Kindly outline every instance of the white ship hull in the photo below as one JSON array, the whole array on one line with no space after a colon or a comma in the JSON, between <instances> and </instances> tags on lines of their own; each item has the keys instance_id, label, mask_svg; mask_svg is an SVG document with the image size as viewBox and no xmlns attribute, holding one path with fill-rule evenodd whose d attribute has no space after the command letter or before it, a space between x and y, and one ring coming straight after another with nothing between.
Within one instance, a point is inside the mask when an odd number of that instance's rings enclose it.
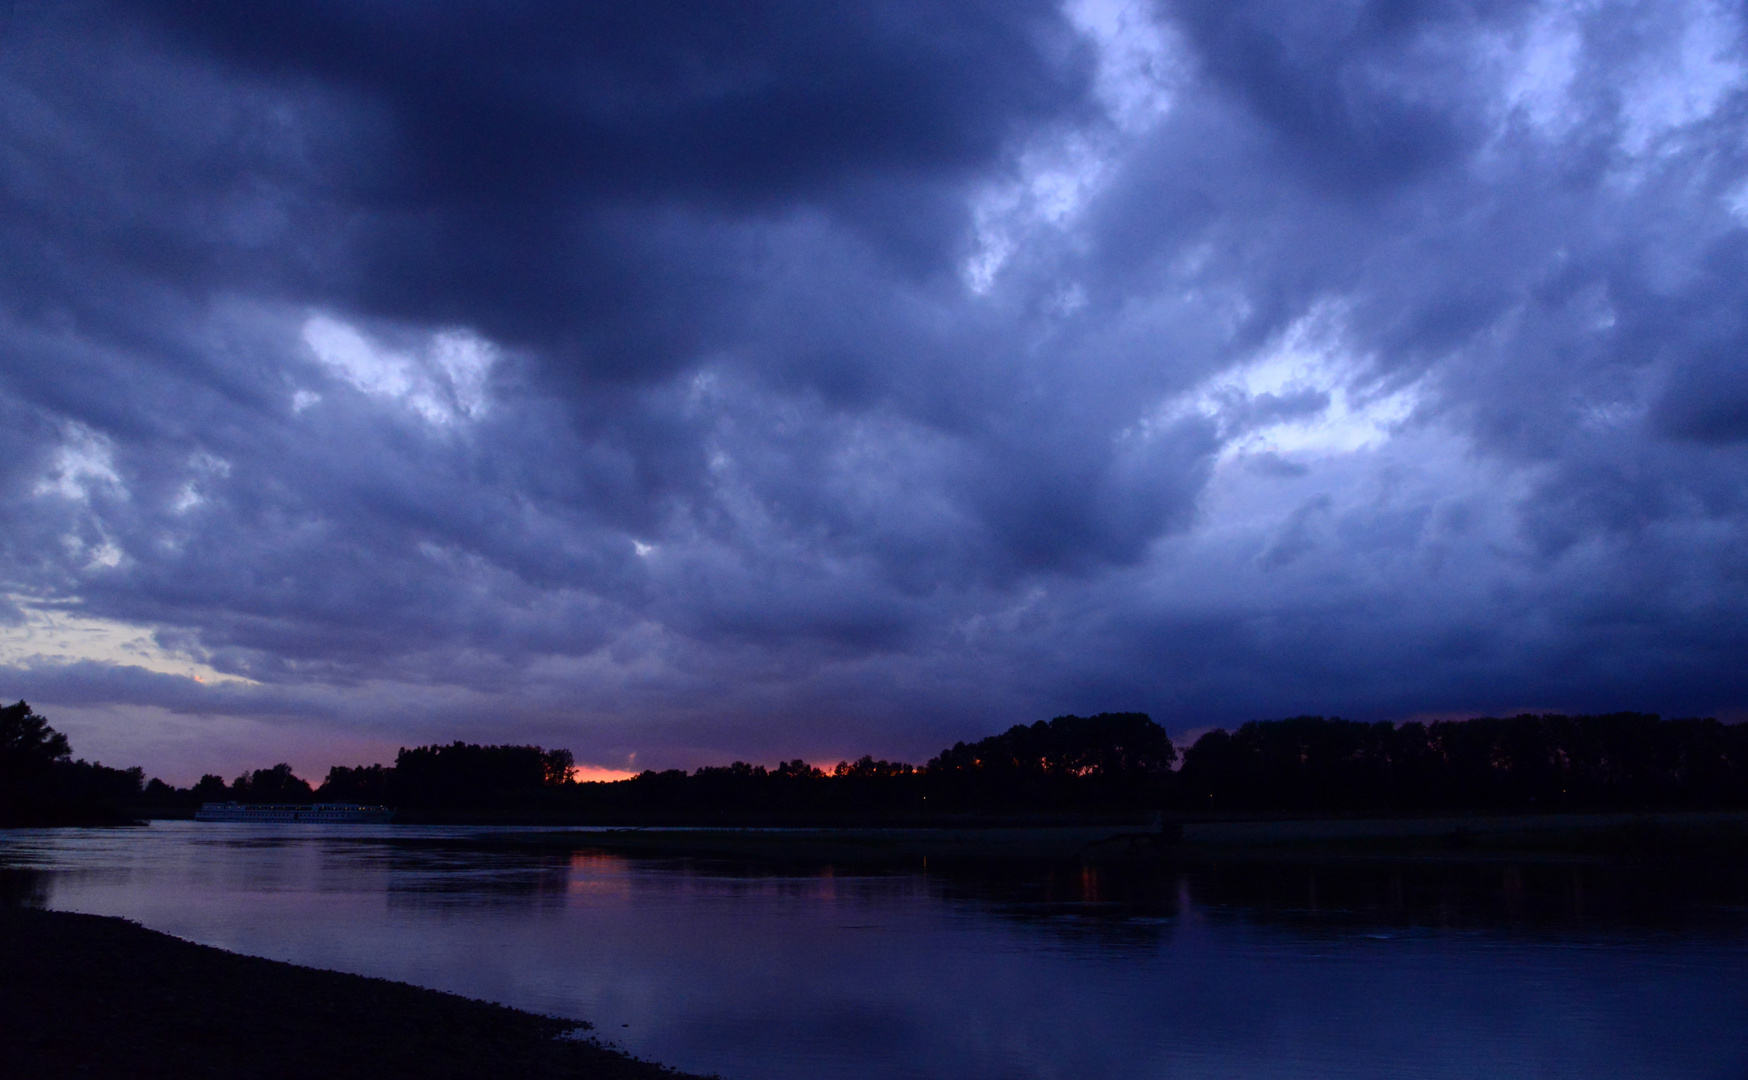
<instances>
[{"instance_id":1,"label":"white ship hull","mask_svg":"<svg viewBox=\"0 0 1748 1080\"><path fill-rule=\"evenodd\" d=\"M347 804L244 804L228 803L205 803L195 815L195 820L213 822L287 823L386 823L392 820L395 811L388 807Z\"/></svg>"}]
</instances>

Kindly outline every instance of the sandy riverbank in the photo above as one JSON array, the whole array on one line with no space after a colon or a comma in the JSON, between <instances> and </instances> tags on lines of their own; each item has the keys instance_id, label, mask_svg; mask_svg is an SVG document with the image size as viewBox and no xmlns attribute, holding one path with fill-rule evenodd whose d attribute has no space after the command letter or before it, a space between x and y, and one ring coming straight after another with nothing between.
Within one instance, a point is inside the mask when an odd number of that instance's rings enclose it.
<instances>
[{"instance_id":1,"label":"sandy riverbank","mask_svg":"<svg viewBox=\"0 0 1748 1080\"><path fill-rule=\"evenodd\" d=\"M425 1080L588 1078L603 1080L678 1080L682 1075L587 1041L562 1037L583 1025L402 984L248 957L183 941L120 919L0 906L0 1076L49 1080L66 1077L288 1080L413 1077Z\"/></svg>"}]
</instances>

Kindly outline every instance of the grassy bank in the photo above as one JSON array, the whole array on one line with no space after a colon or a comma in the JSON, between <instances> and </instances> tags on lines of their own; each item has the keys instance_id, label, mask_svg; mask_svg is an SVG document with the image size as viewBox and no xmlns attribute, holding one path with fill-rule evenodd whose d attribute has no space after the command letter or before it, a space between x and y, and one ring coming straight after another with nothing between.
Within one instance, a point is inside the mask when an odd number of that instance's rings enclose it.
<instances>
[{"instance_id":1,"label":"grassy bank","mask_svg":"<svg viewBox=\"0 0 1748 1080\"><path fill-rule=\"evenodd\" d=\"M53 1080L63 1077L174 1077L180 1080L245 1077L263 1080L417 1077L421 1080L560 1077L643 1080L681 1075L589 1042L559 1037L582 1025L397 983L237 955L190 943L119 919L0 906L0 1076Z\"/></svg>"}]
</instances>

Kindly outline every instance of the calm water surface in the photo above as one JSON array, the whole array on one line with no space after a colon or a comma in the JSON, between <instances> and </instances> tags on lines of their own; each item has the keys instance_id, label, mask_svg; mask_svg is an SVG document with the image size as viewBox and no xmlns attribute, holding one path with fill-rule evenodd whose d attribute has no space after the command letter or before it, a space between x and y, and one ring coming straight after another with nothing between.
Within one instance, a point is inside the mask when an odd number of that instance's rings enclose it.
<instances>
[{"instance_id":1,"label":"calm water surface","mask_svg":"<svg viewBox=\"0 0 1748 1080\"><path fill-rule=\"evenodd\" d=\"M435 828L159 824L139 830L0 831L0 885L13 901L133 918L147 926L234 951L403 981L594 1022L601 1036L647 1058L728 1078L1273 1078L1748 1078L1748 892L1740 868L1690 876L1565 866L1394 864L1148 869L1017 866L949 869L750 866L676 859L627 859L590 850L520 843L513 832Z\"/></svg>"}]
</instances>

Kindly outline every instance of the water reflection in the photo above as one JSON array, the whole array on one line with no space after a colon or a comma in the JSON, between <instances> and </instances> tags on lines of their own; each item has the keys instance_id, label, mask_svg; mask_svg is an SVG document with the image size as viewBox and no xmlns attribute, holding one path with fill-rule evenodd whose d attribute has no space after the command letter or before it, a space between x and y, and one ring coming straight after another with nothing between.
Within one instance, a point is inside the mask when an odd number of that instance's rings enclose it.
<instances>
[{"instance_id":1,"label":"water reflection","mask_svg":"<svg viewBox=\"0 0 1748 1080\"><path fill-rule=\"evenodd\" d=\"M1501 930L1619 929L1736 931L1748 926L1748 866L1729 864L1612 864L1607 862L1415 860L1229 860L1181 866L1120 862L1105 864L1001 862L936 865L931 869L856 868L848 874L828 863L777 864L753 861L646 859L626 862L651 867L681 867L686 874L721 880L729 895L754 895L764 882L775 882L777 890L833 895L847 888L865 893L874 882L914 881L925 894L942 902L977 906L991 915L1045 928L1106 933L1126 940L1193 910L1199 915L1310 929L1372 927ZM613 863L617 857L599 852L575 856Z\"/></svg>"},{"instance_id":2,"label":"water reflection","mask_svg":"<svg viewBox=\"0 0 1748 1080\"><path fill-rule=\"evenodd\" d=\"M161 826L129 832L0 833L0 899L111 914L236 950L397 979L587 1019L643 1056L727 1077L1668 1076L1748 1076L1748 875L1742 868L1462 862L1271 863L1188 866L1032 864L856 867L817 862L784 865L715 859L642 859L480 831Z\"/></svg>"},{"instance_id":3,"label":"water reflection","mask_svg":"<svg viewBox=\"0 0 1748 1080\"><path fill-rule=\"evenodd\" d=\"M1188 884L1199 905L1249 919L1308 927L1426 927L1444 929L1507 929L1549 931L1592 929L1740 930L1748 907L1748 872L1737 866L1695 865L1632 866L1601 863L1381 862L1352 864L1285 864L1229 863L1204 868L1189 876Z\"/></svg>"},{"instance_id":4,"label":"water reflection","mask_svg":"<svg viewBox=\"0 0 1748 1080\"><path fill-rule=\"evenodd\" d=\"M50 893L51 876L49 872L41 870L0 865L0 904L12 906L28 906L37 907L46 906Z\"/></svg>"}]
</instances>

